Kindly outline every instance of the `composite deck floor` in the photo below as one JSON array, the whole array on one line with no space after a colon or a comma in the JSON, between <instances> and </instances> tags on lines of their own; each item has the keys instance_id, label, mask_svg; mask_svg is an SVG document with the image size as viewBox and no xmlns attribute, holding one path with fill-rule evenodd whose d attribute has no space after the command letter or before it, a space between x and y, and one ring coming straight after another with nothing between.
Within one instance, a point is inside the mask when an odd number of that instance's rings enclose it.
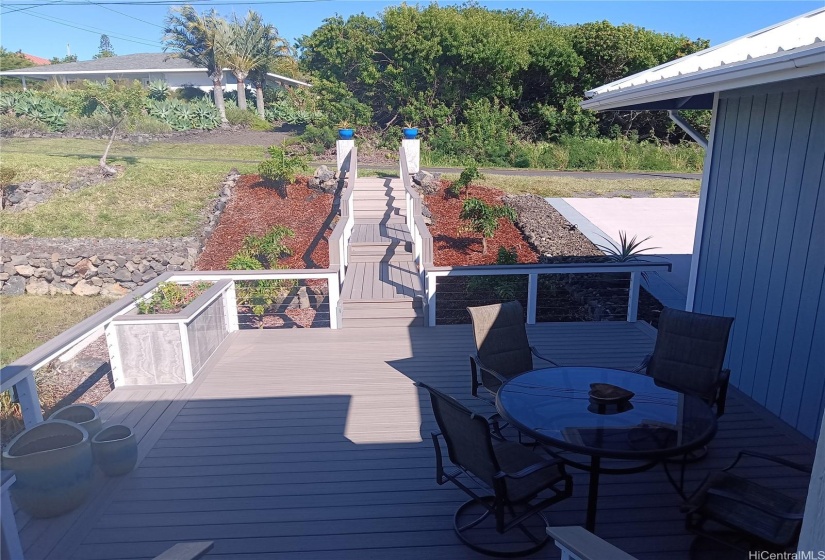
<instances>
[{"instance_id":1,"label":"composite deck floor","mask_svg":"<svg viewBox=\"0 0 825 560\"><path fill-rule=\"evenodd\" d=\"M405 299L412 299L417 295L421 295L423 290L416 264L412 262L398 261L400 262L356 262L350 263L346 278L340 295L344 302L351 301Z\"/></svg>"},{"instance_id":2,"label":"composite deck floor","mask_svg":"<svg viewBox=\"0 0 825 560\"><path fill-rule=\"evenodd\" d=\"M139 468L125 477L108 480L79 512L53 520L24 522L21 534L30 560L41 558L87 560L149 558L180 541L215 540L209 559L331 560L484 558L461 545L451 530L453 510L466 498L458 489L434 482L434 457L429 435L435 426L428 399L413 386L413 381L424 381L482 409L487 405L469 397L468 360L473 341L468 325L428 328L244 331L234 334L189 387L157 390L152 400L148 392L115 390L103 408L113 419L134 424L142 436ZM659 467L641 474L602 477L596 534L641 559L687 559L692 538L685 532L678 499ZM633 366L651 349L655 332L646 324L613 323L539 324L528 331L538 350L565 365ZM688 486L731 460L739 449L749 447L801 461L811 461L814 446L734 390L707 459L689 467ZM587 491L586 476L574 471L574 496L547 511L552 524L583 525ZM755 467L744 472L766 483L804 493L808 485L804 478L786 478L782 469ZM558 551L550 545L535 558L558 558Z\"/></svg>"}]
</instances>

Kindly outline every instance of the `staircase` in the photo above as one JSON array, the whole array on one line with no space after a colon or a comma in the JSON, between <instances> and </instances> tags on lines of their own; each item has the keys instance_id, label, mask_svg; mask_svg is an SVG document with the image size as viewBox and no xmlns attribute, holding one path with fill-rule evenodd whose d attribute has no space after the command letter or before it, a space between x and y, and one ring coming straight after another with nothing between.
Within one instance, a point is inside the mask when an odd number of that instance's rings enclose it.
<instances>
[{"instance_id":1,"label":"staircase","mask_svg":"<svg viewBox=\"0 0 825 560\"><path fill-rule=\"evenodd\" d=\"M423 291L412 250L412 238L406 223L404 188L401 179L359 178L355 184L353 195L354 209L354 225L349 247L349 263L341 295L343 324L344 328L402 326L423 326Z\"/></svg>"}]
</instances>

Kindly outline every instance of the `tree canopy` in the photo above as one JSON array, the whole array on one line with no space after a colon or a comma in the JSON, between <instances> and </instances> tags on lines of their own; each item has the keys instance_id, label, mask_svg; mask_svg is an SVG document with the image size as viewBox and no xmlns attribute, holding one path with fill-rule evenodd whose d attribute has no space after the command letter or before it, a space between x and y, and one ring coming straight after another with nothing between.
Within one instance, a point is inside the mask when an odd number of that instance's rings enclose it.
<instances>
[{"instance_id":1,"label":"tree canopy","mask_svg":"<svg viewBox=\"0 0 825 560\"><path fill-rule=\"evenodd\" d=\"M363 125L371 121L385 127L407 121L450 135L450 141L459 143L464 135L481 133L508 134L511 130L534 139L552 139L564 135L587 136L636 130L641 136L682 137L662 115L633 120L611 114L600 116L581 110L578 104L585 90L707 47L708 41L660 33L631 25L616 26L605 21L563 27L529 10L490 10L474 4L442 7L434 4L424 7L405 5L389 7L378 16L354 15L347 19L337 16L325 20L319 28L298 40L301 67L314 76L315 93L328 102L323 108L334 119L344 119Z\"/></svg>"}]
</instances>

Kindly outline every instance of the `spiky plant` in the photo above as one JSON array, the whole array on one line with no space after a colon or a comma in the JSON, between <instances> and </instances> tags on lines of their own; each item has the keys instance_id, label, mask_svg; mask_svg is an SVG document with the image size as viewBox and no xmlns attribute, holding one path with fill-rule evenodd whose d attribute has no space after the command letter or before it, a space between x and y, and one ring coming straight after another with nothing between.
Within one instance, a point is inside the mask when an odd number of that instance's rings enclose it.
<instances>
[{"instance_id":1,"label":"spiky plant","mask_svg":"<svg viewBox=\"0 0 825 560\"><path fill-rule=\"evenodd\" d=\"M603 251L608 262L622 262L647 261L639 257L645 252L660 248L661 247L642 247L642 244L651 239L651 235L639 241L636 235L629 239L628 235L625 231L619 230L619 243L603 236L608 245L595 244L597 248ZM647 272L642 272L642 277L645 281L649 280Z\"/></svg>"}]
</instances>

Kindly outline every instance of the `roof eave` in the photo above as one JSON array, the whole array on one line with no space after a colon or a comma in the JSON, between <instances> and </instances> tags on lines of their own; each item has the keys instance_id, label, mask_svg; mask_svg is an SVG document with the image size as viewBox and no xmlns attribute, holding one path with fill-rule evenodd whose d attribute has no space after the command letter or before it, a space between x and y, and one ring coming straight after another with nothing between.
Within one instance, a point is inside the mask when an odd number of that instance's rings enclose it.
<instances>
[{"instance_id":1,"label":"roof eave","mask_svg":"<svg viewBox=\"0 0 825 560\"><path fill-rule=\"evenodd\" d=\"M825 74L825 44L817 44L809 48L796 50L781 54L681 76L596 95L580 103L582 108L599 111L620 109L641 104L680 98L805 77L821 74Z\"/></svg>"}]
</instances>

